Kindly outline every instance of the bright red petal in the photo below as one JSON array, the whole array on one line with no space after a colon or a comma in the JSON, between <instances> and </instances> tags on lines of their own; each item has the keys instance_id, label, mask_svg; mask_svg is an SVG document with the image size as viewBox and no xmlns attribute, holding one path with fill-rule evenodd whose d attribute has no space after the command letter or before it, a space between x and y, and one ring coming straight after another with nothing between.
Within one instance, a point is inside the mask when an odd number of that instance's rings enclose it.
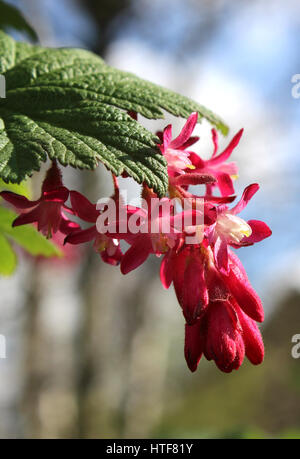
<instances>
[{"instance_id":1,"label":"bright red petal","mask_svg":"<svg viewBox=\"0 0 300 459\"><path fill-rule=\"evenodd\" d=\"M231 316L228 312L227 307L232 307L225 302L215 302L209 306L207 318L207 331L204 349L205 357L209 360L214 360L216 364L221 371L228 372L232 371L235 365L235 360L237 353L237 346L236 342L238 338L238 332L235 324Z\"/></svg>"},{"instance_id":2,"label":"bright red petal","mask_svg":"<svg viewBox=\"0 0 300 459\"><path fill-rule=\"evenodd\" d=\"M203 261L192 256L187 261L187 265L184 273L182 299L182 305L184 316L189 324L193 323L196 319L203 311L208 304L208 292L204 276Z\"/></svg>"},{"instance_id":3,"label":"bright red petal","mask_svg":"<svg viewBox=\"0 0 300 459\"><path fill-rule=\"evenodd\" d=\"M32 210L28 212L24 213L20 215L13 221L12 226L15 227L20 226L25 224L34 223L38 222L40 217L40 211L39 207L37 207Z\"/></svg>"},{"instance_id":4,"label":"bright red petal","mask_svg":"<svg viewBox=\"0 0 300 459\"><path fill-rule=\"evenodd\" d=\"M246 223L248 223L252 230L252 234L248 237L245 237L241 240L240 245L243 246L253 245L255 243L259 242L268 237L271 236L272 232L271 230L265 222L257 220L250 220Z\"/></svg>"},{"instance_id":5,"label":"bright red petal","mask_svg":"<svg viewBox=\"0 0 300 459\"><path fill-rule=\"evenodd\" d=\"M42 200L48 202L64 203L68 198L69 196L69 190L65 187L59 187L58 189L49 191L44 191L42 196Z\"/></svg>"},{"instance_id":6,"label":"bright red petal","mask_svg":"<svg viewBox=\"0 0 300 459\"><path fill-rule=\"evenodd\" d=\"M68 243L77 245L78 244L84 243L88 241L93 240L98 234L96 227L97 226L93 226L89 228L84 230L76 230L72 233L67 236L64 241L65 244Z\"/></svg>"},{"instance_id":7,"label":"bright red petal","mask_svg":"<svg viewBox=\"0 0 300 459\"><path fill-rule=\"evenodd\" d=\"M185 343L184 352L186 361L189 368L192 372L196 371L198 365L202 355L203 349L203 339L201 335L201 322L199 319L195 324L191 325L185 324Z\"/></svg>"},{"instance_id":8,"label":"bright red petal","mask_svg":"<svg viewBox=\"0 0 300 459\"><path fill-rule=\"evenodd\" d=\"M193 166L195 166L196 169L203 169L205 166L205 161L200 158L200 156L193 152L189 152L189 158Z\"/></svg>"},{"instance_id":9,"label":"bright red petal","mask_svg":"<svg viewBox=\"0 0 300 459\"><path fill-rule=\"evenodd\" d=\"M100 213L96 208L96 205L91 203L85 196L80 193L76 191L70 191L70 197L73 211L83 220L88 222L95 223Z\"/></svg>"},{"instance_id":10,"label":"bright red petal","mask_svg":"<svg viewBox=\"0 0 300 459\"><path fill-rule=\"evenodd\" d=\"M172 137L172 125L170 124L164 129L163 134L163 149L167 149L170 145Z\"/></svg>"},{"instance_id":11,"label":"bright red petal","mask_svg":"<svg viewBox=\"0 0 300 459\"><path fill-rule=\"evenodd\" d=\"M230 263L230 270L229 274L226 278L226 283L235 299L241 308L247 315L253 319L258 322L262 322L264 319L264 313L261 301L259 297L252 287L250 283L245 274L244 270L240 270L239 265Z\"/></svg>"},{"instance_id":12,"label":"bright red petal","mask_svg":"<svg viewBox=\"0 0 300 459\"><path fill-rule=\"evenodd\" d=\"M236 206L231 209L231 213L236 214L240 213L247 205L254 195L259 189L259 185L255 183L251 184L247 187L245 189L242 196L240 201L238 202Z\"/></svg>"},{"instance_id":13,"label":"bright red petal","mask_svg":"<svg viewBox=\"0 0 300 459\"><path fill-rule=\"evenodd\" d=\"M183 144L189 140L197 123L198 115L198 113L194 112L189 117L186 122L177 138L174 139L170 144L170 148L175 149L179 149Z\"/></svg>"},{"instance_id":14,"label":"bright red petal","mask_svg":"<svg viewBox=\"0 0 300 459\"><path fill-rule=\"evenodd\" d=\"M161 282L164 288L167 289L169 288L172 282L173 278L173 251L169 251L163 258L161 263L160 272L160 276Z\"/></svg>"},{"instance_id":15,"label":"bright red petal","mask_svg":"<svg viewBox=\"0 0 300 459\"><path fill-rule=\"evenodd\" d=\"M134 244L129 248L123 257L121 264L121 270L122 274L126 274L135 269L139 266L146 261L152 250L152 245L149 237L140 236L136 240Z\"/></svg>"},{"instance_id":16,"label":"bright red petal","mask_svg":"<svg viewBox=\"0 0 300 459\"><path fill-rule=\"evenodd\" d=\"M257 365L263 361L264 357L264 346L260 331L257 325L254 320L249 317L238 307L236 309L238 314L239 320L242 327L243 333L243 338L245 345L246 351L246 355L249 360L252 364Z\"/></svg>"},{"instance_id":17,"label":"bright red petal","mask_svg":"<svg viewBox=\"0 0 300 459\"><path fill-rule=\"evenodd\" d=\"M226 161L230 156L233 150L234 149L235 149L238 144L243 133L243 129L241 129L233 138L229 144L224 151L210 160L209 163L211 165L216 165Z\"/></svg>"},{"instance_id":18,"label":"bright red petal","mask_svg":"<svg viewBox=\"0 0 300 459\"><path fill-rule=\"evenodd\" d=\"M218 237L214 245L214 255L215 263L219 271L225 274L228 273L228 250L226 241L220 237Z\"/></svg>"},{"instance_id":19,"label":"bright red petal","mask_svg":"<svg viewBox=\"0 0 300 459\"><path fill-rule=\"evenodd\" d=\"M215 128L213 128L212 131L212 138L214 146L214 150L211 158L214 158L216 156L218 148L218 136L217 132Z\"/></svg>"},{"instance_id":20,"label":"bright red petal","mask_svg":"<svg viewBox=\"0 0 300 459\"><path fill-rule=\"evenodd\" d=\"M181 145L180 149L183 150L187 150L190 146L194 145L198 141L200 137L198 136L191 136L188 140Z\"/></svg>"},{"instance_id":21,"label":"bright red petal","mask_svg":"<svg viewBox=\"0 0 300 459\"><path fill-rule=\"evenodd\" d=\"M234 193L234 189L233 182L230 176L226 173L225 173L220 172L216 174L217 176L217 184L220 190L222 196L229 196L233 194Z\"/></svg>"},{"instance_id":22,"label":"bright red petal","mask_svg":"<svg viewBox=\"0 0 300 459\"><path fill-rule=\"evenodd\" d=\"M66 217L62 212L61 214L61 218L59 228L60 232L66 235L67 235L76 230L80 230L81 229L79 225L77 223L73 222Z\"/></svg>"},{"instance_id":23,"label":"bright red petal","mask_svg":"<svg viewBox=\"0 0 300 459\"><path fill-rule=\"evenodd\" d=\"M31 201L29 200L24 196L8 191L2 191L0 194L1 197L11 204L20 209L28 209L33 207L37 205L40 201L40 200L35 201Z\"/></svg>"}]
</instances>

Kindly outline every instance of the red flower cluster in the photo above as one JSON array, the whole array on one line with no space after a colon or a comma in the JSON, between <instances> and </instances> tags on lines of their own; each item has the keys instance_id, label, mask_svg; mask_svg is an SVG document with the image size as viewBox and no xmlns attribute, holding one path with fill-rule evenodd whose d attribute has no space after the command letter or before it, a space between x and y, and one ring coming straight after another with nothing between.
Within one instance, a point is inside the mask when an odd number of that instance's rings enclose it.
<instances>
[{"instance_id":1,"label":"red flower cluster","mask_svg":"<svg viewBox=\"0 0 300 459\"><path fill-rule=\"evenodd\" d=\"M42 194L39 200L32 201L10 192L1 192L2 197L23 211L15 221L14 226L29 223L37 223L39 230L49 237L58 230L66 234L65 243L76 244L92 241L94 248L108 264L119 265L124 275L140 266L152 254L163 256L160 274L162 285L168 289L172 282L186 322L185 331L185 357L191 371L195 371L202 355L211 360L225 373L241 367L245 354L253 364L261 363L264 356L264 346L256 322L262 322L264 317L261 300L251 286L241 262L232 250L258 242L271 235L271 230L264 222L256 220L245 221L238 216L259 188L258 184L251 184L245 190L239 202L230 209L228 205L235 199L233 181L237 176L237 165L233 162L226 162L239 142L243 131L237 133L224 151L219 154L217 132L212 128L213 154L207 161L188 149L199 139L192 136L197 120L197 114L193 113L188 119L179 136L172 140L172 128L170 124L160 135L161 141L159 147L168 162L169 194L160 201L155 193L144 184L142 194L143 202L149 205L138 207L125 205L120 196L117 179L113 176L115 190L112 200L122 210L121 215L107 216L105 207L98 207L77 191L70 191L63 186L60 173L55 162L48 172L42 187ZM86 230L67 219L64 210L91 224ZM189 191L189 185L203 185L206 192L200 197ZM120 247L121 239L129 244L129 249L123 254ZM176 212L174 201L181 205L181 211ZM170 211L166 214L161 208L166 205ZM65 204L69 197L71 202L71 208ZM216 190L220 190L220 196L213 194ZM129 225L135 221L135 230ZM190 207L184 207L187 199ZM192 235L193 243L187 242Z\"/></svg>"}]
</instances>

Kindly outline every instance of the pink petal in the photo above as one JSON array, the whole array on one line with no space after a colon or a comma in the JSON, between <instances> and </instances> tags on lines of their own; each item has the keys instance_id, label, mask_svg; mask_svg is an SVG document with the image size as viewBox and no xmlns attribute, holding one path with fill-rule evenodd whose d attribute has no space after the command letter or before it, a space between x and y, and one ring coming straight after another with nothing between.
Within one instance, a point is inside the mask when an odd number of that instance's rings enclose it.
<instances>
[{"instance_id":1,"label":"pink petal","mask_svg":"<svg viewBox=\"0 0 300 459\"><path fill-rule=\"evenodd\" d=\"M185 324L185 343L184 352L186 361L189 368L192 372L196 371L198 365L202 355L203 349L203 340L201 334L201 322L199 319L195 324L191 325Z\"/></svg>"},{"instance_id":2,"label":"pink petal","mask_svg":"<svg viewBox=\"0 0 300 459\"><path fill-rule=\"evenodd\" d=\"M122 274L126 274L135 269L143 263L144 263L152 251L152 246L150 238L146 235L144 236L137 237L135 242L127 251L123 257L121 264L121 270Z\"/></svg>"},{"instance_id":3,"label":"pink petal","mask_svg":"<svg viewBox=\"0 0 300 459\"><path fill-rule=\"evenodd\" d=\"M53 190L55 190L62 186L62 175L61 171L58 166L56 160L54 160L51 165L49 169L47 170L45 178L42 185L42 195L46 192Z\"/></svg>"},{"instance_id":4,"label":"pink petal","mask_svg":"<svg viewBox=\"0 0 300 459\"><path fill-rule=\"evenodd\" d=\"M160 272L160 276L161 282L164 288L167 289L169 288L172 282L173 278L173 251L169 250L167 253L163 258L161 263Z\"/></svg>"},{"instance_id":5,"label":"pink petal","mask_svg":"<svg viewBox=\"0 0 300 459\"><path fill-rule=\"evenodd\" d=\"M228 253L227 244L225 240L220 237L217 237L217 238L214 245L214 255L215 263L219 271L225 274L227 274L229 269L228 264Z\"/></svg>"},{"instance_id":6,"label":"pink petal","mask_svg":"<svg viewBox=\"0 0 300 459\"><path fill-rule=\"evenodd\" d=\"M261 301L259 297L252 287L248 279L244 270L239 268L238 264L230 263L230 270L229 274L226 278L226 283L231 292L238 304L241 308L247 315L253 319L258 322L262 322L264 319L264 313Z\"/></svg>"},{"instance_id":7,"label":"pink petal","mask_svg":"<svg viewBox=\"0 0 300 459\"><path fill-rule=\"evenodd\" d=\"M226 368L226 372L230 372L232 370L238 370L242 364L244 360L245 354L245 344L243 339L240 333L237 332L235 341L236 347L236 356L231 366L227 369Z\"/></svg>"},{"instance_id":8,"label":"pink petal","mask_svg":"<svg viewBox=\"0 0 300 459\"><path fill-rule=\"evenodd\" d=\"M191 162L193 166L195 166L196 169L203 169L205 166L205 161L200 158L200 156L193 152L189 152L189 159Z\"/></svg>"},{"instance_id":9,"label":"pink petal","mask_svg":"<svg viewBox=\"0 0 300 459\"><path fill-rule=\"evenodd\" d=\"M271 236L272 232L271 230L265 222L257 220L250 220L246 223L248 223L252 230L252 234L248 237L244 237L240 242L240 246L245 246L252 245L255 243L259 242L268 237Z\"/></svg>"},{"instance_id":10,"label":"pink petal","mask_svg":"<svg viewBox=\"0 0 300 459\"><path fill-rule=\"evenodd\" d=\"M206 272L206 280L208 288L210 302L227 301L230 296L230 292L226 284L226 279L225 282L215 267L210 267Z\"/></svg>"},{"instance_id":11,"label":"pink petal","mask_svg":"<svg viewBox=\"0 0 300 459\"><path fill-rule=\"evenodd\" d=\"M260 331L257 325L254 320L249 317L238 307L236 309L238 314L239 320L242 327L243 333L243 338L245 345L246 351L246 355L249 360L252 364L257 365L263 361L264 357L264 346Z\"/></svg>"},{"instance_id":12,"label":"pink petal","mask_svg":"<svg viewBox=\"0 0 300 459\"><path fill-rule=\"evenodd\" d=\"M80 230L81 229L79 225L76 223L70 220L62 213L61 214L61 219L59 227L60 232L66 235L76 230Z\"/></svg>"},{"instance_id":13,"label":"pink petal","mask_svg":"<svg viewBox=\"0 0 300 459\"><path fill-rule=\"evenodd\" d=\"M217 132L215 128L213 128L212 131L212 139L214 146L214 150L211 158L214 158L217 152L218 148L218 136Z\"/></svg>"},{"instance_id":14,"label":"pink petal","mask_svg":"<svg viewBox=\"0 0 300 459\"><path fill-rule=\"evenodd\" d=\"M186 142L187 142L192 134L198 119L198 113L194 111L189 117L186 122L177 138L176 138L170 143L170 147L173 149L179 149Z\"/></svg>"},{"instance_id":15,"label":"pink petal","mask_svg":"<svg viewBox=\"0 0 300 459\"><path fill-rule=\"evenodd\" d=\"M181 150L185 150L189 148L191 146L195 144L200 138L199 136L191 136L187 141L182 144L180 148Z\"/></svg>"},{"instance_id":16,"label":"pink petal","mask_svg":"<svg viewBox=\"0 0 300 459\"><path fill-rule=\"evenodd\" d=\"M163 148L164 150L167 149L170 145L172 137L172 125L170 124L164 129L163 134Z\"/></svg>"},{"instance_id":17,"label":"pink petal","mask_svg":"<svg viewBox=\"0 0 300 459\"><path fill-rule=\"evenodd\" d=\"M230 176L227 173L219 172L215 175L217 176L217 184L220 190L222 196L226 196L225 197L233 194L234 193L234 189L232 180Z\"/></svg>"},{"instance_id":18,"label":"pink petal","mask_svg":"<svg viewBox=\"0 0 300 459\"><path fill-rule=\"evenodd\" d=\"M192 256L187 261L187 266L184 273L182 301L183 314L189 324L193 323L202 312L208 304L208 292L204 276L203 261Z\"/></svg>"},{"instance_id":19,"label":"pink petal","mask_svg":"<svg viewBox=\"0 0 300 459\"><path fill-rule=\"evenodd\" d=\"M209 360L214 360L216 364L221 371L228 372L232 371L237 353L237 347L236 342L238 338L238 332L235 324L227 308L231 306L226 302L215 302L210 305L207 314L207 331L204 349L205 357Z\"/></svg>"},{"instance_id":20,"label":"pink petal","mask_svg":"<svg viewBox=\"0 0 300 459\"><path fill-rule=\"evenodd\" d=\"M24 213L23 213L20 215L13 221L12 226L15 227L20 226L25 224L34 223L38 222L38 221L40 217L40 211L39 207L37 207L32 210L28 212Z\"/></svg>"},{"instance_id":21,"label":"pink petal","mask_svg":"<svg viewBox=\"0 0 300 459\"><path fill-rule=\"evenodd\" d=\"M96 208L96 205L91 203L85 196L80 193L76 191L70 191L70 196L72 208L76 215L80 217L83 220L88 222L95 223L100 213Z\"/></svg>"},{"instance_id":22,"label":"pink petal","mask_svg":"<svg viewBox=\"0 0 300 459\"><path fill-rule=\"evenodd\" d=\"M40 200L35 201L31 201L29 200L24 196L8 191L2 191L0 194L1 197L11 204L20 209L28 209L33 207L37 205L40 201Z\"/></svg>"},{"instance_id":23,"label":"pink petal","mask_svg":"<svg viewBox=\"0 0 300 459\"><path fill-rule=\"evenodd\" d=\"M226 161L230 156L233 150L234 149L235 149L238 144L243 133L243 129L241 129L233 138L230 143L223 152L216 156L210 160L209 159L209 163L212 167L212 165L216 165Z\"/></svg>"},{"instance_id":24,"label":"pink petal","mask_svg":"<svg viewBox=\"0 0 300 459\"><path fill-rule=\"evenodd\" d=\"M84 230L76 230L72 233L67 236L64 241L64 244L68 243L76 245L78 244L85 243L85 242L93 240L98 235L95 224L94 226Z\"/></svg>"},{"instance_id":25,"label":"pink petal","mask_svg":"<svg viewBox=\"0 0 300 459\"><path fill-rule=\"evenodd\" d=\"M259 185L257 183L253 183L246 187L239 202L236 205L236 206L231 209L231 213L236 214L240 213L247 205L254 195L259 189Z\"/></svg>"},{"instance_id":26,"label":"pink petal","mask_svg":"<svg viewBox=\"0 0 300 459\"><path fill-rule=\"evenodd\" d=\"M184 275L186 263L186 260L189 255L189 251L187 247L186 248L182 250L174 256L173 271L173 284L176 295L179 303L182 308L183 301L184 287Z\"/></svg>"},{"instance_id":27,"label":"pink petal","mask_svg":"<svg viewBox=\"0 0 300 459\"><path fill-rule=\"evenodd\" d=\"M54 190L48 191L44 191L42 196L42 200L48 202L52 202L63 203L68 199L69 195L69 190L65 187L58 187L60 188Z\"/></svg>"}]
</instances>

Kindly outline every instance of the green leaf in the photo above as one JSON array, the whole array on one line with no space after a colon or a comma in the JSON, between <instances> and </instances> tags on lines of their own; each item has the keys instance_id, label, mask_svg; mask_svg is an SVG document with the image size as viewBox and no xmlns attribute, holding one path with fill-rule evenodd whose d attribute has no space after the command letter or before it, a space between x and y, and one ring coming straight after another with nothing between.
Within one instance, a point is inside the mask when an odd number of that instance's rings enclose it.
<instances>
[{"instance_id":1,"label":"green leaf","mask_svg":"<svg viewBox=\"0 0 300 459\"><path fill-rule=\"evenodd\" d=\"M30 199L31 195L31 188L29 182L30 181L26 181L19 183L21 184L9 183L5 183L1 178L0 181L0 191L4 190L13 192L25 196L29 199Z\"/></svg>"},{"instance_id":2,"label":"green leaf","mask_svg":"<svg viewBox=\"0 0 300 459\"><path fill-rule=\"evenodd\" d=\"M47 239L40 233L36 229L36 228L30 225L25 225L23 226L12 228L11 232L7 234L12 240L16 242L31 255L36 256L41 255L45 257L62 256L61 252L51 241Z\"/></svg>"},{"instance_id":3,"label":"green leaf","mask_svg":"<svg viewBox=\"0 0 300 459\"><path fill-rule=\"evenodd\" d=\"M113 68L105 64L102 59L87 51L75 49L48 49L15 42L9 37L0 33L0 71L6 78L6 99L0 99L0 116L3 128L0 132L0 176L6 182L18 183L40 169L41 162L56 158L62 165L94 170L100 161L116 175L126 173L140 183L145 182L162 196L166 193L168 185L166 161L157 148L158 138L130 117L126 112L131 110L151 119L164 118L163 109L176 116L187 117L194 111L199 112L199 120L205 118L226 135L228 128L220 119L207 109L188 98L141 79L134 75Z\"/></svg>"},{"instance_id":4,"label":"green leaf","mask_svg":"<svg viewBox=\"0 0 300 459\"><path fill-rule=\"evenodd\" d=\"M33 28L27 22L19 10L13 6L8 4L1 0L0 1L0 29L12 28L18 30L18 31L27 33L32 40L37 41L38 39L37 35Z\"/></svg>"},{"instance_id":5,"label":"green leaf","mask_svg":"<svg viewBox=\"0 0 300 459\"><path fill-rule=\"evenodd\" d=\"M16 267L17 263L16 255L15 254L11 246L3 234L0 233L0 274L5 275L11 275L14 271Z\"/></svg>"},{"instance_id":6,"label":"green leaf","mask_svg":"<svg viewBox=\"0 0 300 459\"><path fill-rule=\"evenodd\" d=\"M35 227L31 225L26 225L13 228L12 223L17 215L12 211L4 207L0 207L0 274L10 275L15 269L17 263L15 254L9 242L15 242L30 254L34 256L40 255L45 257L62 256L62 254L58 247L39 233Z\"/></svg>"}]
</instances>

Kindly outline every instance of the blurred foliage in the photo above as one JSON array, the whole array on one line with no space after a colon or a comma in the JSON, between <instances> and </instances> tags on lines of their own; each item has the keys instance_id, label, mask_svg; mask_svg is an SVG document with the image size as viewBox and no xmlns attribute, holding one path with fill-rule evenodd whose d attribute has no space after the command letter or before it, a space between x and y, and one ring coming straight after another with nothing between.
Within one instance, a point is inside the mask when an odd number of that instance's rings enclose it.
<instances>
[{"instance_id":1,"label":"blurred foliage","mask_svg":"<svg viewBox=\"0 0 300 459\"><path fill-rule=\"evenodd\" d=\"M2 0L0 0L0 29L6 30L10 28L18 30L19 32L23 32L27 34L34 42L38 41L38 37L34 29L29 24L19 10L13 6L8 4Z\"/></svg>"},{"instance_id":2,"label":"blurred foliage","mask_svg":"<svg viewBox=\"0 0 300 459\"><path fill-rule=\"evenodd\" d=\"M108 44L112 41L114 34L114 29L113 25L117 18L120 18L123 13L129 13L131 7L133 2L132 0L101 0L101 3L97 0L81 0L82 6L88 10L91 16L91 19L97 24L99 33L95 42L91 44L91 48L105 58Z\"/></svg>"},{"instance_id":3,"label":"blurred foliage","mask_svg":"<svg viewBox=\"0 0 300 459\"><path fill-rule=\"evenodd\" d=\"M0 191L4 190L13 192L19 194L20 194L30 199L31 195L31 189L30 182L29 180L21 182L20 184L6 183L0 178Z\"/></svg>"}]
</instances>

